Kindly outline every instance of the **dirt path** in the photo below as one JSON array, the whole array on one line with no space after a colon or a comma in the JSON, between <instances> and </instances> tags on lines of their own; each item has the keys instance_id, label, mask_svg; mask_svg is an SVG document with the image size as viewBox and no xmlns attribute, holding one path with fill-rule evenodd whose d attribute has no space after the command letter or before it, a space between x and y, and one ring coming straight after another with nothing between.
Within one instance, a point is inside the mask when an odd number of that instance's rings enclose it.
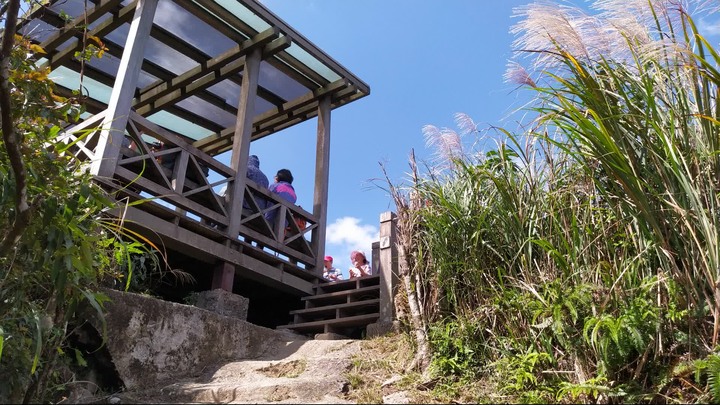
<instances>
[{"instance_id":1,"label":"dirt path","mask_svg":"<svg viewBox=\"0 0 720 405\"><path fill-rule=\"evenodd\" d=\"M283 343L268 351L259 358L228 363L206 371L195 378L176 382L169 385L141 392L126 392L115 395L109 399L109 403L317 403L353 403L344 398L348 383L343 376L351 363L351 357L360 350L361 341L352 340L299 340Z\"/></svg>"}]
</instances>

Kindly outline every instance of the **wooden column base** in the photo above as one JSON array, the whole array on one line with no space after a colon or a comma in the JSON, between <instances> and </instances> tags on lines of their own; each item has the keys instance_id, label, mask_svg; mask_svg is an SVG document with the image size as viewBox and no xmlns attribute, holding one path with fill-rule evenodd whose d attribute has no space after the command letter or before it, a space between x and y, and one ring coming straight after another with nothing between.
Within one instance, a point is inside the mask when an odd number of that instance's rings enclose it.
<instances>
[{"instance_id":1,"label":"wooden column base","mask_svg":"<svg viewBox=\"0 0 720 405\"><path fill-rule=\"evenodd\" d=\"M212 285L212 289L220 288L228 292L232 292L235 272L235 266L230 263L226 262L222 262L215 267L213 276Z\"/></svg>"}]
</instances>

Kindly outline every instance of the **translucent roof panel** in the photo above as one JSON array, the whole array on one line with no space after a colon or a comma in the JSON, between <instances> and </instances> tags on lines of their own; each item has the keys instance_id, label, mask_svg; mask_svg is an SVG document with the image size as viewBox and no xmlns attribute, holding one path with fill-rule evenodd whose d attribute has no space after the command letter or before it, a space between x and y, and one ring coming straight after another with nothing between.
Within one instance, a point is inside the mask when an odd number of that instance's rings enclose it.
<instances>
[{"instance_id":1,"label":"translucent roof panel","mask_svg":"<svg viewBox=\"0 0 720 405\"><path fill-rule=\"evenodd\" d=\"M237 107L239 103L240 86L229 79L207 88L209 92L216 96L224 99L229 106ZM255 100L255 114L258 115L265 113L277 106L259 96Z\"/></svg>"},{"instance_id":2,"label":"translucent roof panel","mask_svg":"<svg viewBox=\"0 0 720 405\"><path fill-rule=\"evenodd\" d=\"M236 0L214 0L216 3L251 27L257 32L261 32L270 28L272 26L252 11Z\"/></svg>"},{"instance_id":3,"label":"translucent roof panel","mask_svg":"<svg viewBox=\"0 0 720 405\"><path fill-rule=\"evenodd\" d=\"M263 61L261 65L260 73L258 81L260 86L278 95L285 100L291 100L307 93L310 89L299 83L267 62Z\"/></svg>"},{"instance_id":4,"label":"translucent roof panel","mask_svg":"<svg viewBox=\"0 0 720 405\"><path fill-rule=\"evenodd\" d=\"M210 120L223 127L223 128L235 125L236 115L223 110L195 96L192 96L177 103L178 106L189 111L198 111L203 118Z\"/></svg>"},{"instance_id":5,"label":"translucent roof panel","mask_svg":"<svg viewBox=\"0 0 720 405\"><path fill-rule=\"evenodd\" d=\"M87 62L91 66L111 76L115 76L117 73L119 67L120 61L119 59L110 54L105 54L100 58L94 58Z\"/></svg>"},{"instance_id":6,"label":"translucent roof panel","mask_svg":"<svg viewBox=\"0 0 720 405\"><path fill-rule=\"evenodd\" d=\"M62 0L64 1L56 2L52 3L48 8L58 14L63 15L67 15L70 19L80 15L86 10L86 3L89 9L94 5L91 3L87 3L83 0Z\"/></svg>"},{"instance_id":7,"label":"translucent roof panel","mask_svg":"<svg viewBox=\"0 0 720 405\"><path fill-rule=\"evenodd\" d=\"M52 34L58 30L51 25L41 20L37 19L33 19L23 26L21 27L20 32L23 35L33 38L37 42L41 42L43 41Z\"/></svg>"},{"instance_id":8,"label":"translucent roof panel","mask_svg":"<svg viewBox=\"0 0 720 405\"><path fill-rule=\"evenodd\" d=\"M259 48L261 60L254 97L253 126L253 141L316 116L321 99L328 97L332 109L370 94L368 86L269 10L261 3L254 0L158 0L149 36L143 38L144 54L135 88L131 109L170 130L197 140L196 146L212 154L222 153L230 145L238 110L247 60ZM132 0L48 0L45 7L37 7L20 22L19 31L47 49L42 62L50 67L59 84L69 89L78 89L81 65L73 56L82 46L82 35L87 34L99 37L107 48L104 58L92 60L85 65L83 86L94 102L92 111L102 111L107 105L118 72L122 72L123 54L135 12Z\"/></svg>"},{"instance_id":9,"label":"translucent roof panel","mask_svg":"<svg viewBox=\"0 0 720 405\"><path fill-rule=\"evenodd\" d=\"M198 125L165 111L160 111L148 117L148 120L177 133L194 139L201 139L213 134L212 132Z\"/></svg>"},{"instance_id":10,"label":"translucent roof panel","mask_svg":"<svg viewBox=\"0 0 720 405\"><path fill-rule=\"evenodd\" d=\"M240 85L230 80L224 80L219 83L209 87L208 90L212 93L224 99L228 105L232 105L237 106L239 99L240 89L241 89Z\"/></svg>"},{"instance_id":11,"label":"translucent roof panel","mask_svg":"<svg viewBox=\"0 0 720 405\"><path fill-rule=\"evenodd\" d=\"M198 63L170 46L152 38L145 45L146 60L150 61L158 65L164 69L175 74L180 74L197 66L198 66Z\"/></svg>"},{"instance_id":12,"label":"translucent roof panel","mask_svg":"<svg viewBox=\"0 0 720 405\"><path fill-rule=\"evenodd\" d=\"M79 89L82 85L83 90L83 94L88 96L93 99L106 104L109 101L112 89L109 87L93 79L86 76L83 77L81 82L79 73L64 67L59 67L51 72L50 78L59 85L71 90Z\"/></svg>"},{"instance_id":13,"label":"translucent roof panel","mask_svg":"<svg viewBox=\"0 0 720 405\"><path fill-rule=\"evenodd\" d=\"M300 47L293 43L287 51L290 55L294 57L330 82L333 82L340 79L340 75L335 72L316 58Z\"/></svg>"},{"instance_id":14,"label":"translucent roof panel","mask_svg":"<svg viewBox=\"0 0 720 405\"><path fill-rule=\"evenodd\" d=\"M218 55L226 51L237 44L225 36L218 31L175 3L169 0L160 0L154 20L155 24L171 32L189 44L203 51L213 57Z\"/></svg>"}]
</instances>

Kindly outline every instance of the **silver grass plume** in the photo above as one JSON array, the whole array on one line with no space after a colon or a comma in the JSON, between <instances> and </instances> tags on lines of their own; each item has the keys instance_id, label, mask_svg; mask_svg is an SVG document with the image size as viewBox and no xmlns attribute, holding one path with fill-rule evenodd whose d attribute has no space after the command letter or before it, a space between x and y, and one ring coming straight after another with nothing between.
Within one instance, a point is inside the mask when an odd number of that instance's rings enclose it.
<instances>
[{"instance_id":1,"label":"silver grass plume","mask_svg":"<svg viewBox=\"0 0 720 405\"><path fill-rule=\"evenodd\" d=\"M453 130L446 128L439 129L438 127L430 124L423 126L422 130L426 143L426 147L434 151L437 168L441 170L452 166L454 160L462 157L464 153L460 136Z\"/></svg>"}]
</instances>

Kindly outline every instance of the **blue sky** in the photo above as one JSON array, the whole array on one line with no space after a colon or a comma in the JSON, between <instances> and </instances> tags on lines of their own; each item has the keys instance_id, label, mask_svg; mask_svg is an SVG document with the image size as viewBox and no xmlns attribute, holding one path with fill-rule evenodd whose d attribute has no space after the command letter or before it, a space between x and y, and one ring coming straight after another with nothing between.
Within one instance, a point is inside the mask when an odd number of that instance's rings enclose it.
<instances>
[{"instance_id":1,"label":"blue sky","mask_svg":"<svg viewBox=\"0 0 720 405\"><path fill-rule=\"evenodd\" d=\"M513 8L531 3L531 0L361 0L262 0L263 4L370 86L371 95L332 111L328 220L326 253L335 257L335 265L347 276L350 250L360 249L370 253L371 242L378 240L379 217L382 212L394 209L390 196L375 184L383 176L378 162L383 162L394 183L402 182L408 169L408 155L413 149L419 161L430 160L433 151L426 149L422 129L426 124L456 129L453 114L460 112L468 114L482 130L496 125L515 132L521 114L514 114L530 96L502 79L511 56L513 38L509 29L519 20L513 17ZM316 123L314 119L253 143L250 151L260 157L261 167L270 179L279 168L289 168L294 174L299 205L311 211L314 182ZM714 21L700 20L701 30L717 41L720 24ZM580 6L589 5L585 0L557 1Z\"/></svg>"},{"instance_id":2,"label":"blue sky","mask_svg":"<svg viewBox=\"0 0 720 405\"><path fill-rule=\"evenodd\" d=\"M371 181L382 177L379 161L384 163L393 182L401 182L408 167L408 155L413 148L420 160L430 158L421 129L426 124L455 128L453 113L465 112L481 125L500 125L509 112L518 107L514 86L504 83L502 77L511 52L510 26L516 21L511 18L513 7L529 3L517 0L490 1L472 0L431 1L425 0L372 0L354 1L322 0L263 0L263 4L371 87L369 96L332 111L332 120L327 243L325 252L335 258L335 266L343 270L346 278L350 251L358 248L370 254L370 244L378 239L379 213L394 209L390 196ZM294 173L299 205L311 211L314 181L316 123L314 119L253 143L250 151L260 157L262 170L271 178L279 168L288 168Z\"/></svg>"}]
</instances>

